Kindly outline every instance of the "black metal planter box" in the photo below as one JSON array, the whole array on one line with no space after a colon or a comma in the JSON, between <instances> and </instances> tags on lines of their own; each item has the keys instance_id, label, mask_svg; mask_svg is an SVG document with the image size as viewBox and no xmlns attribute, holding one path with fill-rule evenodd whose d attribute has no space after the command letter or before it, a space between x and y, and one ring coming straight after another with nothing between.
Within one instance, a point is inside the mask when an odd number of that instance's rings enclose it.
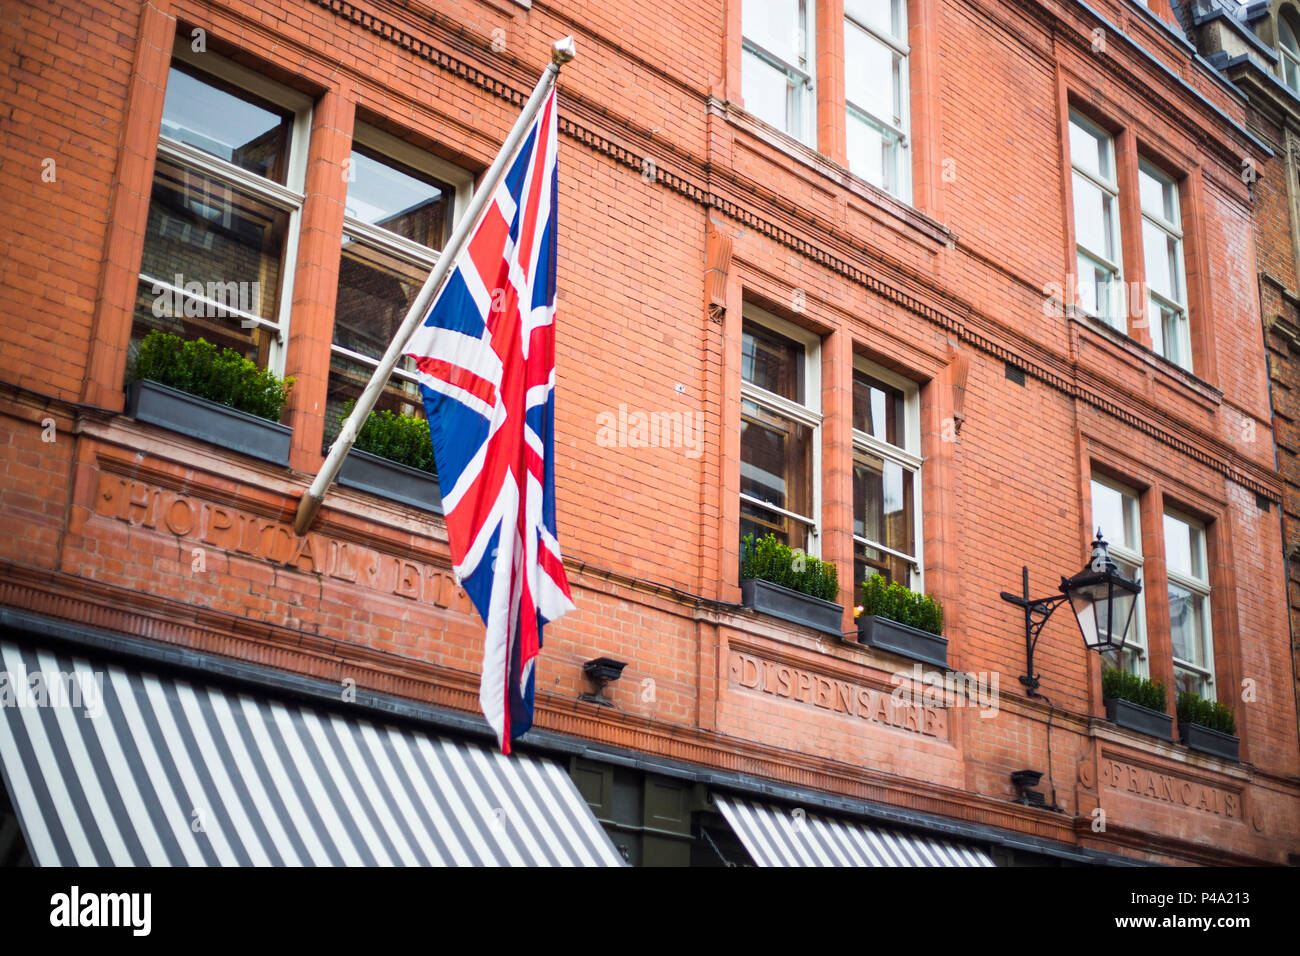
<instances>
[{"instance_id":1,"label":"black metal planter box","mask_svg":"<svg viewBox=\"0 0 1300 956\"><path fill-rule=\"evenodd\" d=\"M276 464L287 466L292 432L288 427L152 381L135 381L128 387L126 413L139 421L146 422Z\"/></svg>"},{"instance_id":2,"label":"black metal planter box","mask_svg":"<svg viewBox=\"0 0 1300 956\"><path fill-rule=\"evenodd\" d=\"M844 608L839 605L759 579L747 579L741 581L743 605L756 611L837 636L841 635Z\"/></svg>"},{"instance_id":3,"label":"black metal planter box","mask_svg":"<svg viewBox=\"0 0 1300 956\"><path fill-rule=\"evenodd\" d=\"M1166 740L1171 740L1173 719L1170 715L1141 706L1126 700L1107 698L1104 702L1107 719L1120 726Z\"/></svg>"},{"instance_id":4,"label":"black metal planter box","mask_svg":"<svg viewBox=\"0 0 1300 956\"><path fill-rule=\"evenodd\" d=\"M1239 761L1239 738L1196 724L1180 724L1180 741L1191 749L1217 756L1227 760Z\"/></svg>"},{"instance_id":5,"label":"black metal planter box","mask_svg":"<svg viewBox=\"0 0 1300 956\"><path fill-rule=\"evenodd\" d=\"M442 513L442 503L438 481L436 475L353 448L345 458L337 479L340 485L365 491L416 507Z\"/></svg>"},{"instance_id":6,"label":"black metal planter box","mask_svg":"<svg viewBox=\"0 0 1300 956\"><path fill-rule=\"evenodd\" d=\"M863 645L891 652L947 669L947 640L937 635L882 617L864 615L858 619L858 642Z\"/></svg>"}]
</instances>

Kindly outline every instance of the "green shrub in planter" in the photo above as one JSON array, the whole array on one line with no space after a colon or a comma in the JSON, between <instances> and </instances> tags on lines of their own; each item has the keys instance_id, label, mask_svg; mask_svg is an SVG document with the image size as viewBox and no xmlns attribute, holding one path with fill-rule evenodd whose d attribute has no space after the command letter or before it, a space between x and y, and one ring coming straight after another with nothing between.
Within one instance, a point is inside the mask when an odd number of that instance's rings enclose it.
<instances>
[{"instance_id":1,"label":"green shrub in planter","mask_svg":"<svg viewBox=\"0 0 1300 956\"><path fill-rule=\"evenodd\" d=\"M793 550L777 540L773 534L768 534L756 542L752 535L745 535L742 541L741 579L760 579L834 603L838 596L837 569L835 565Z\"/></svg>"},{"instance_id":2,"label":"green shrub in planter","mask_svg":"<svg viewBox=\"0 0 1300 956\"><path fill-rule=\"evenodd\" d=\"M359 450L433 474L436 470L433 447L427 422L423 418L398 414L389 410L371 412L359 431L354 446ZM339 418L340 427L350 415L355 402L350 399L344 406Z\"/></svg>"},{"instance_id":3,"label":"green shrub in planter","mask_svg":"<svg viewBox=\"0 0 1300 956\"><path fill-rule=\"evenodd\" d=\"M928 595L915 592L897 583L887 583L882 575L874 574L861 584L862 596L862 615L879 616L939 636L943 634L943 612L940 604Z\"/></svg>"},{"instance_id":4,"label":"green shrub in planter","mask_svg":"<svg viewBox=\"0 0 1300 956\"><path fill-rule=\"evenodd\" d=\"M281 378L229 348L219 350L217 346L203 339L183 340L178 336L154 329L139 343L131 372L131 379L152 381L278 423L294 380Z\"/></svg>"},{"instance_id":5,"label":"green shrub in planter","mask_svg":"<svg viewBox=\"0 0 1300 956\"><path fill-rule=\"evenodd\" d=\"M1231 736L1236 736L1235 718L1231 710L1220 702L1207 700L1192 692L1183 692L1178 695L1176 705L1177 716L1180 724L1195 724Z\"/></svg>"},{"instance_id":6,"label":"green shrub in planter","mask_svg":"<svg viewBox=\"0 0 1300 956\"><path fill-rule=\"evenodd\" d=\"M1166 691L1164 685L1158 681L1149 680L1123 670L1110 668L1104 670L1102 675L1103 687L1103 698L1108 699L1124 700L1161 713L1167 713Z\"/></svg>"}]
</instances>

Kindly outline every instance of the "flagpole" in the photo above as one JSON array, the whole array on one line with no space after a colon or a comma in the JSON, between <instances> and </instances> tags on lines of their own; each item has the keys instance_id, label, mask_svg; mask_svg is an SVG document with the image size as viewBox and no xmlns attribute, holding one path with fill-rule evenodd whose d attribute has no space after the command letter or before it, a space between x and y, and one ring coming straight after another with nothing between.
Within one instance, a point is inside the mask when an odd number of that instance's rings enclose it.
<instances>
[{"instance_id":1,"label":"flagpole","mask_svg":"<svg viewBox=\"0 0 1300 956\"><path fill-rule=\"evenodd\" d=\"M412 335L437 295L476 225L484 209L493 196L530 125L556 81L561 66L573 59L577 52L571 35L553 44L551 60L524 107L492 165L485 175L437 262L409 309L395 336L334 442L320 471L300 500L294 523L295 534L303 535L311 525L321 506L324 494L337 475L363 424L372 410Z\"/></svg>"}]
</instances>

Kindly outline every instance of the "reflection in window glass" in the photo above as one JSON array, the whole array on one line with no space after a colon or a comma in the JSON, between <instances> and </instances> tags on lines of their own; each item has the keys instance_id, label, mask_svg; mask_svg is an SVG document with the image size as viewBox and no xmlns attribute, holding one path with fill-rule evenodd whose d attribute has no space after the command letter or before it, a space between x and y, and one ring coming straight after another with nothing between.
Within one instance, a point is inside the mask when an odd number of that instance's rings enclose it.
<instances>
[{"instance_id":1,"label":"reflection in window glass","mask_svg":"<svg viewBox=\"0 0 1300 956\"><path fill-rule=\"evenodd\" d=\"M1166 513L1164 525L1171 637L1176 687L1181 692L1191 692L1207 699L1216 699L1213 687L1213 657L1210 612L1210 586L1206 569L1204 528L1199 524Z\"/></svg>"},{"instance_id":2,"label":"reflection in window glass","mask_svg":"<svg viewBox=\"0 0 1300 956\"><path fill-rule=\"evenodd\" d=\"M745 107L750 113L795 138L811 142L814 124L809 121L811 63L807 25L808 9L804 0L751 0L742 5L743 58L742 63L742 95Z\"/></svg>"},{"instance_id":3,"label":"reflection in window glass","mask_svg":"<svg viewBox=\"0 0 1300 956\"><path fill-rule=\"evenodd\" d=\"M804 399L803 369L804 365L804 350L802 346L756 325L745 324L742 342L742 377L745 381L793 401L802 403Z\"/></svg>"},{"instance_id":4,"label":"reflection in window glass","mask_svg":"<svg viewBox=\"0 0 1300 956\"><path fill-rule=\"evenodd\" d=\"M161 130L162 135L184 143L248 171L283 184L285 180L285 161L291 126L291 115L246 94L227 91L214 80L201 79L174 65L169 72Z\"/></svg>"},{"instance_id":5,"label":"reflection in window glass","mask_svg":"<svg viewBox=\"0 0 1300 956\"><path fill-rule=\"evenodd\" d=\"M450 222L450 208L454 193L453 187L432 177L417 173L359 147L351 153L345 214L352 219L383 228L435 250L442 249Z\"/></svg>"},{"instance_id":6,"label":"reflection in window glass","mask_svg":"<svg viewBox=\"0 0 1300 956\"><path fill-rule=\"evenodd\" d=\"M383 355L427 276L427 268L404 260L345 235L343 240L335 318L326 414L325 447L331 444L341 425L338 418L346 401L357 399L372 375L375 365L346 354L343 349L377 361ZM385 386L376 405L376 409L388 409L400 414L424 416L423 404L417 383L395 373ZM413 372L413 361L406 357L398 367Z\"/></svg>"},{"instance_id":7,"label":"reflection in window glass","mask_svg":"<svg viewBox=\"0 0 1300 956\"><path fill-rule=\"evenodd\" d=\"M811 514L812 470L811 429L746 400L742 405L741 448L741 493L782 510L805 516ZM742 535L753 532L757 538L770 531L791 547L806 547L803 532L804 525L776 512L751 505L741 524L753 524L749 532L742 529Z\"/></svg>"},{"instance_id":8,"label":"reflection in window glass","mask_svg":"<svg viewBox=\"0 0 1300 956\"><path fill-rule=\"evenodd\" d=\"M808 362L805 346L747 317L742 326L742 377L744 388L741 406L740 515L740 540L751 534L756 541L770 533L787 546L815 554L815 485L816 412L805 403L805 368Z\"/></svg>"},{"instance_id":9,"label":"reflection in window glass","mask_svg":"<svg viewBox=\"0 0 1300 956\"><path fill-rule=\"evenodd\" d=\"M189 339L201 337L263 363L270 340L264 327L246 321L238 312L275 322L278 313L283 249L290 214L228 184L159 157L152 191L140 272L150 278L142 280L132 337L132 347L155 327Z\"/></svg>"}]
</instances>

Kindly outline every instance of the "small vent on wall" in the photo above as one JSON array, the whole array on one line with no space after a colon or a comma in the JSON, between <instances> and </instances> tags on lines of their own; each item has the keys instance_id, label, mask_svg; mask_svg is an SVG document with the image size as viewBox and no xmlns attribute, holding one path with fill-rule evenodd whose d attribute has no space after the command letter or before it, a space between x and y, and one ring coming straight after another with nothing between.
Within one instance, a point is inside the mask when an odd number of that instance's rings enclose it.
<instances>
[{"instance_id":1,"label":"small vent on wall","mask_svg":"<svg viewBox=\"0 0 1300 956\"><path fill-rule=\"evenodd\" d=\"M1262 495L1258 494L1256 496L1256 504L1259 509L1265 512L1269 512L1270 508L1270 499Z\"/></svg>"},{"instance_id":2,"label":"small vent on wall","mask_svg":"<svg viewBox=\"0 0 1300 956\"><path fill-rule=\"evenodd\" d=\"M1025 373L1023 369L1008 362L1005 365L1005 377L1016 384L1024 387L1026 382Z\"/></svg>"}]
</instances>

